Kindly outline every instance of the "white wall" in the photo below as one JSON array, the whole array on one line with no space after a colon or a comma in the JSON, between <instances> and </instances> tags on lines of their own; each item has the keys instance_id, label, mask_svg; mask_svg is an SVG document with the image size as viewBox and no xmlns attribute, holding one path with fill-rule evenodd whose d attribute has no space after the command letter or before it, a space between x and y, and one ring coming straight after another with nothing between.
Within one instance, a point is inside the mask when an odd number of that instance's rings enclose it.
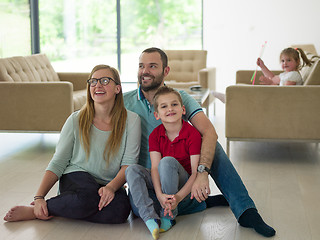
<instances>
[{"instance_id":1,"label":"white wall","mask_svg":"<svg viewBox=\"0 0 320 240\"><path fill-rule=\"evenodd\" d=\"M281 70L279 62L279 55L282 49L288 47L292 44L306 44L313 43L319 55L320 53L320 39L319 22L320 0L306 0L302 1L296 0L246 0L242 1L236 0L203 0L204 8L204 49L208 50L208 61L207 65L211 67L216 67L217 71L217 90L224 92L226 87L235 83L235 75L236 71L241 69L254 70L256 67L256 60L260 53L262 44L267 41L262 58L267 66L271 69L276 69Z\"/></svg>"}]
</instances>

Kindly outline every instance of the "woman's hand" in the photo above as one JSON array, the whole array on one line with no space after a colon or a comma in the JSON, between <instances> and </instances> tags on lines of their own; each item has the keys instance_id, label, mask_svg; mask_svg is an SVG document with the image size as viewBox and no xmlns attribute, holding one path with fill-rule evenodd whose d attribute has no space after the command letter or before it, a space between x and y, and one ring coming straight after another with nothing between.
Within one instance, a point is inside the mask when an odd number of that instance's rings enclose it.
<instances>
[{"instance_id":1,"label":"woman's hand","mask_svg":"<svg viewBox=\"0 0 320 240\"><path fill-rule=\"evenodd\" d=\"M115 192L111 187L107 186L103 186L105 187L101 187L98 192L99 196L101 197L100 200L98 207L100 212L104 206L105 207L113 200L115 195Z\"/></svg>"},{"instance_id":2,"label":"woman's hand","mask_svg":"<svg viewBox=\"0 0 320 240\"><path fill-rule=\"evenodd\" d=\"M34 213L36 217L37 218L43 220L48 220L52 218L54 216L49 216L48 210L47 207L47 202L43 199L38 199L33 202L34 204Z\"/></svg>"}]
</instances>

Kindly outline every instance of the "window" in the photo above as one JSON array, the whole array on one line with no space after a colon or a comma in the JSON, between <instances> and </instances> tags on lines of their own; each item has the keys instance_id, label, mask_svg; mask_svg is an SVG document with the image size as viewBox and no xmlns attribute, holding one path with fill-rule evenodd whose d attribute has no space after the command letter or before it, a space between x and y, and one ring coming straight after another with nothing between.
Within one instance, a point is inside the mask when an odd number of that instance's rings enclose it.
<instances>
[{"instance_id":1,"label":"window","mask_svg":"<svg viewBox=\"0 0 320 240\"><path fill-rule=\"evenodd\" d=\"M40 44L41 52L47 55L56 71L75 71L90 72L95 65L102 63L117 67L117 43L116 34L117 30L116 23L116 2L112 0L42 0L39 3Z\"/></svg>"},{"instance_id":2,"label":"window","mask_svg":"<svg viewBox=\"0 0 320 240\"><path fill-rule=\"evenodd\" d=\"M102 63L121 69L121 78L123 82L137 82L136 75L139 55L143 49L154 46L164 49L202 49L202 1L196 0L116 0L40 0L39 4L40 26L40 48L42 53L46 53L56 71L80 71L89 72L96 65ZM117 16L121 24L117 26ZM120 1L120 11L117 5Z\"/></svg>"},{"instance_id":3,"label":"window","mask_svg":"<svg viewBox=\"0 0 320 240\"><path fill-rule=\"evenodd\" d=\"M121 0L121 59L122 81L137 82L137 77L138 57L143 50L149 47L158 47L162 49L202 49L202 1L196 0L155 0L151 1L147 0Z\"/></svg>"},{"instance_id":4,"label":"window","mask_svg":"<svg viewBox=\"0 0 320 240\"><path fill-rule=\"evenodd\" d=\"M2 0L0 4L0 57L6 57L26 55L31 55L31 42L30 19L30 15L29 0Z\"/></svg>"}]
</instances>

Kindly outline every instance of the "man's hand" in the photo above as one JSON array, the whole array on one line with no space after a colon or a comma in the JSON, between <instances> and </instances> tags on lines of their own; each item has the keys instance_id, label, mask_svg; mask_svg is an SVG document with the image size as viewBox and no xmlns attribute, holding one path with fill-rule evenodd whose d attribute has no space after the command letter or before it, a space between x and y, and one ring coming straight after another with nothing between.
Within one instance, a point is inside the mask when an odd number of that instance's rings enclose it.
<instances>
[{"instance_id":1,"label":"man's hand","mask_svg":"<svg viewBox=\"0 0 320 240\"><path fill-rule=\"evenodd\" d=\"M202 173L198 173L194 183L193 184L191 191L191 199L196 198L197 201L200 202L205 201L210 193L209 181L208 177L208 173L204 172Z\"/></svg>"}]
</instances>

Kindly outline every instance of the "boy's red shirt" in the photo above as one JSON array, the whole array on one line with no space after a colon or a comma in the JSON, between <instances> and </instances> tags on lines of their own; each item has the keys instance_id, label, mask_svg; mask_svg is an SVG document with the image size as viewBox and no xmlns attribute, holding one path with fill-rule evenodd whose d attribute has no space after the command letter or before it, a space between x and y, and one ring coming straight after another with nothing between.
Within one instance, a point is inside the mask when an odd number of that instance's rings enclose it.
<instances>
[{"instance_id":1,"label":"boy's red shirt","mask_svg":"<svg viewBox=\"0 0 320 240\"><path fill-rule=\"evenodd\" d=\"M155 151L161 153L162 158L168 156L174 157L184 168L191 176L191 166L190 155L196 155L200 154L201 148L201 134L190 124L182 119L183 124L178 136L171 142L167 137L165 128L163 124L162 124L155 128L149 136L149 152Z\"/></svg>"}]
</instances>

